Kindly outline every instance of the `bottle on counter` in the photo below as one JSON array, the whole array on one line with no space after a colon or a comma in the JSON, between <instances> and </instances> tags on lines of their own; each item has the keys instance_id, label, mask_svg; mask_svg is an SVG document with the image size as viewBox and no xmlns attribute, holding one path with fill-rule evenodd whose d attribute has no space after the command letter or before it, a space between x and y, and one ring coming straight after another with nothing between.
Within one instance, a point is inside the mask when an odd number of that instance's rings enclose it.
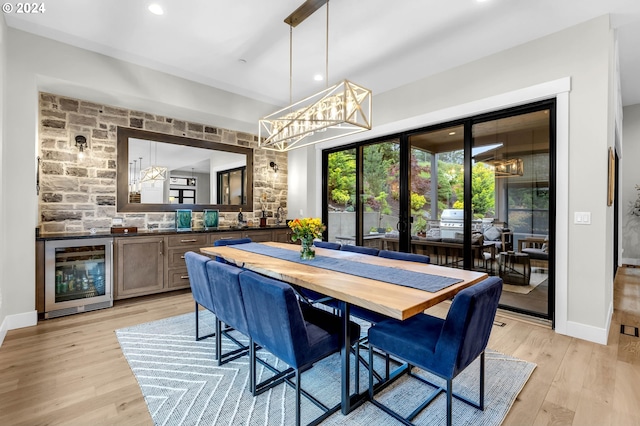
<instances>
[{"instance_id":1,"label":"bottle on counter","mask_svg":"<svg viewBox=\"0 0 640 426\"><path fill-rule=\"evenodd\" d=\"M238 220L238 224L241 225L244 221L242 210L242 208L240 208L239 211L237 218Z\"/></svg>"}]
</instances>

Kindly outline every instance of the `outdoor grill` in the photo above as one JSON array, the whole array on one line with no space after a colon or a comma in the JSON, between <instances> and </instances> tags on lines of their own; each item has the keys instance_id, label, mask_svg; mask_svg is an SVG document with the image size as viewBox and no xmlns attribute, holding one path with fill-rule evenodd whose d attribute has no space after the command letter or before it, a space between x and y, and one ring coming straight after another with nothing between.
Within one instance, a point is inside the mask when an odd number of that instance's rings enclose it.
<instances>
[{"instance_id":1,"label":"outdoor grill","mask_svg":"<svg viewBox=\"0 0 640 426\"><path fill-rule=\"evenodd\" d=\"M464 227L464 211L461 209L445 209L442 213L440 223L440 232L441 238L455 238L457 233L463 233Z\"/></svg>"}]
</instances>

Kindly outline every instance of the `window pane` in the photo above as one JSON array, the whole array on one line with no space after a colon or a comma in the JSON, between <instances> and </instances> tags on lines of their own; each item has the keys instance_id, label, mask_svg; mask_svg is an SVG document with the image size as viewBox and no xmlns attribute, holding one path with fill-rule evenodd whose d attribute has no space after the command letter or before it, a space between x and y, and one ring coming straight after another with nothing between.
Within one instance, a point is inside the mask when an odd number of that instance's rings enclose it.
<instances>
[{"instance_id":1,"label":"window pane","mask_svg":"<svg viewBox=\"0 0 640 426\"><path fill-rule=\"evenodd\" d=\"M335 242L341 237L350 236L355 236L356 224L355 210L356 182L356 152L354 148L348 150L335 152L328 155L328 168L327 172L328 180L327 196L328 214L328 221L327 225L328 237L328 241Z\"/></svg>"},{"instance_id":2,"label":"window pane","mask_svg":"<svg viewBox=\"0 0 640 426\"><path fill-rule=\"evenodd\" d=\"M363 176L361 201L363 222L363 246L384 249L384 237L387 232L391 233L396 230L399 214L399 141L392 141L368 145L363 148Z\"/></svg>"},{"instance_id":3,"label":"window pane","mask_svg":"<svg viewBox=\"0 0 640 426\"><path fill-rule=\"evenodd\" d=\"M410 136L411 153L410 172L410 200L412 252L430 255L432 264L460 266L463 254L461 233L463 232L462 213L464 189L464 126L460 125ZM446 210L457 210L459 219L441 225L442 212ZM460 237L460 246L443 247L439 244L444 238L453 239Z\"/></svg>"}]
</instances>

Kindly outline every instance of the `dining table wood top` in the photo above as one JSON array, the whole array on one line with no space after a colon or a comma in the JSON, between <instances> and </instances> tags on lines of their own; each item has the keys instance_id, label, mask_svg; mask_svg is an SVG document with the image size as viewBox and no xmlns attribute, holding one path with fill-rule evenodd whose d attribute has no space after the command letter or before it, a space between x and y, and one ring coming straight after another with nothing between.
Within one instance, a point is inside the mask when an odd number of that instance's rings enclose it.
<instances>
[{"instance_id":1,"label":"dining table wood top","mask_svg":"<svg viewBox=\"0 0 640 426\"><path fill-rule=\"evenodd\" d=\"M202 253L209 256L217 256L246 269L344 301L385 315L392 318L403 320L422 312L426 309L452 297L461 290L487 278L487 273L452 268L435 265L386 258L344 251L321 248L315 248L316 256L324 256L408 270L428 274L458 279L462 280L437 292L430 292L322 268L315 266L312 260L301 263L293 262L266 255L257 254L230 246L225 246L200 248ZM268 242L261 244L299 252L300 246L286 243Z\"/></svg>"}]
</instances>

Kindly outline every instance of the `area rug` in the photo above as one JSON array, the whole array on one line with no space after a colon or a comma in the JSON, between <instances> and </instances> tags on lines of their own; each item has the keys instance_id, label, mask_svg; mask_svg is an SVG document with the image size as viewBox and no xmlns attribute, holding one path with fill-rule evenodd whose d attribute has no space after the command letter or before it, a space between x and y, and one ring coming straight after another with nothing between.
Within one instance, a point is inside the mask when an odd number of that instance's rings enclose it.
<instances>
[{"instance_id":1,"label":"area rug","mask_svg":"<svg viewBox=\"0 0 640 426\"><path fill-rule=\"evenodd\" d=\"M529 285L512 285L507 282L503 282L503 290L515 293L522 294L528 294L541 284L545 282L548 278L548 274L542 273L532 272L530 278Z\"/></svg>"},{"instance_id":2,"label":"area rug","mask_svg":"<svg viewBox=\"0 0 640 426\"><path fill-rule=\"evenodd\" d=\"M281 385L255 398L249 392L249 372L248 357L243 357L219 367L213 358L215 343L213 338L198 341L194 340L194 314L192 313L117 330L116 334L123 352L140 386L155 425L289 425L295 422L295 394L291 386ZM513 403L535 368L535 364L489 350L486 354L486 409L481 412L454 399L453 408L453 423L457 425L500 425ZM302 387L328 405L333 405L340 400L340 357L336 354L316 364L312 369L302 374ZM403 377L376 397L383 401L394 400L393 405L400 410L413 410L431 389L411 378ZM345 417L339 411L324 421L322 425L395 425L399 423L368 402ZM478 360L454 380L454 391L474 399L478 396ZM445 399L441 396L414 421L420 425L444 425ZM307 423L321 412L303 397L302 412L303 424ZM213 316L208 312L202 312L200 324L202 335L213 331ZM362 368L359 388L364 392L368 384L368 373ZM277 359L264 354L261 356L277 366ZM262 368L258 374L267 376Z\"/></svg>"}]
</instances>

